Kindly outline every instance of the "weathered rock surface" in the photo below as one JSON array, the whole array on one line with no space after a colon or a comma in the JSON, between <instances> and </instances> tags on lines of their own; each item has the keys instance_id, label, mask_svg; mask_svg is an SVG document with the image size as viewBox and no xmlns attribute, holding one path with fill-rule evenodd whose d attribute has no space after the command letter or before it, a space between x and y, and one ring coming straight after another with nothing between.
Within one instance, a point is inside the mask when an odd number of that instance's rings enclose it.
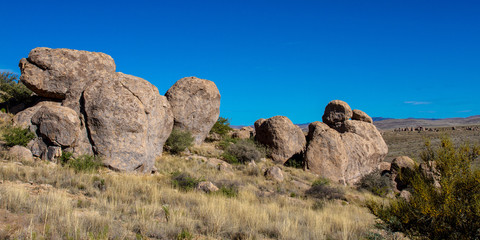
<instances>
[{"instance_id":1,"label":"weathered rock surface","mask_svg":"<svg viewBox=\"0 0 480 240\"><path fill-rule=\"evenodd\" d=\"M183 130L190 131L195 140L195 144L199 145L204 141L207 135L217 120L219 116L220 98L220 94L216 86L212 81L201 79L194 77L187 77L179 80L167 91L165 95L170 103L174 117L174 127Z\"/></svg>"},{"instance_id":2,"label":"weathered rock surface","mask_svg":"<svg viewBox=\"0 0 480 240\"><path fill-rule=\"evenodd\" d=\"M352 120L356 120L363 121L369 123L373 123L373 121L371 117L369 116L364 112L360 110L356 109L353 110Z\"/></svg>"},{"instance_id":3,"label":"weathered rock surface","mask_svg":"<svg viewBox=\"0 0 480 240\"><path fill-rule=\"evenodd\" d=\"M141 78L119 73L109 81L97 81L86 89L84 93L85 109L90 136L94 150L97 154L105 158L104 164L114 169L130 171L135 170L145 172L150 171L153 167L155 157L161 153L164 144L172 129L173 119L169 103L164 96L160 95L156 87Z\"/></svg>"},{"instance_id":4,"label":"weathered rock surface","mask_svg":"<svg viewBox=\"0 0 480 240\"><path fill-rule=\"evenodd\" d=\"M27 59L22 59L19 64L22 72L21 80L27 87L46 100L17 114L14 120L17 125L28 127L37 134L37 138L32 141L29 145L33 155L52 160L64 151L69 151L78 155L83 154L95 154L103 157L105 165L117 170L149 172L155 169L153 165L156 156L160 155L164 144L170 133L173 126L173 114L169 103L165 97L160 95L157 88L143 79L121 73L115 72L115 64L111 56L101 53L63 49L36 48L31 51Z\"/></svg>"},{"instance_id":5,"label":"weathered rock surface","mask_svg":"<svg viewBox=\"0 0 480 240\"><path fill-rule=\"evenodd\" d=\"M199 183L198 184L196 188L196 189L204 192L207 193L215 192L219 190L220 189L211 182L209 181L203 181Z\"/></svg>"},{"instance_id":6,"label":"weathered rock surface","mask_svg":"<svg viewBox=\"0 0 480 240\"><path fill-rule=\"evenodd\" d=\"M412 159L407 156L399 156L392 160L391 167L391 171L390 169L391 174L390 178L394 189L395 190L401 191L407 187L407 182L403 181L399 174L408 174L413 171L415 167L415 163Z\"/></svg>"},{"instance_id":7,"label":"weathered rock surface","mask_svg":"<svg viewBox=\"0 0 480 240\"><path fill-rule=\"evenodd\" d=\"M329 102L326 107L324 113L322 117L323 122L329 126L337 129L341 128L343 122L350 119L353 115L353 113L350 107L346 102L339 100L334 100L330 102Z\"/></svg>"},{"instance_id":8,"label":"weathered rock surface","mask_svg":"<svg viewBox=\"0 0 480 240\"><path fill-rule=\"evenodd\" d=\"M244 139L248 139L254 136L254 128L250 127L241 127L243 128L234 131L232 135L233 138Z\"/></svg>"},{"instance_id":9,"label":"weathered rock surface","mask_svg":"<svg viewBox=\"0 0 480 240\"><path fill-rule=\"evenodd\" d=\"M10 156L19 160L30 161L34 161L32 153L28 148L21 146L16 145L11 148L10 149L8 153Z\"/></svg>"},{"instance_id":10,"label":"weathered rock surface","mask_svg":"<svg viewBox=\"0 0 480 240\"><path fill-rule=\"evenodd\" d=\"M82 91L94 80L100 78L107 73L114 73L116 67L113 59L108 55L103 53L82 51L67 49L53 49L42 47L31 50L27 58L20 61L21 76L20 80L31 90L40 96L53 99L59 99L64 100L64 105L72 108L78 112L79 102Z\"/></svg>"},{"instance_id":11,"label":"weathered rock surface","mask_svg":"<svg viewBox=\"0 0 480 240\"><path fill-rule=\"evenodd\" d=\"M348 159L345 147L342 140L340 133L330 127L324 123L316 121L310 124L309 127L309 132L307 137L308 143L305 154L305 159L307 166L311 171L331 180L337 182L346 182L346 170L348 162Z\"/></svg>"},{"instance_id":12,"label":"weathered rock surface","mask_svg":"<svg viewBox=\"0 0 480 240\"><path fill-rule=\"evenodd\" d=\"M36 111L36 113L32 116L31 121L37 128L37 132L46 140L53 145L60 146L70 146L74 144L77 138L81 131L80 128L80 121L78 116L76 112L68 107L56 106L46 106L42 106L42 107Z\"/></svg>"},{"instance_id":13,"label":"weathered rock surface","mask_svg":"<svg viewBox=\"0 0 480 240\"><path fill-rule=\"evenodd\" d=\"M292 123L287 117L281 116L276 116L265 120L263 119L256 120L255 124L256 140L260 143L265 145L271 148L271 156L274 161L278 163L283 164L294 155L302 153L305 148L306 142L305 136L300 128Z\"/></svg>"},{"instance_id":14,"label":"weathered rock surface","mask_svg":"<svg viewBox=\"0 0 480 240\"><path fill-rule=\"evenodd\" d=\"M265 173L265 175L266 179L273 180L279 182L283 182L284 178L284 176L282 171L278 166L274 166L272 167L267 169Z\"/></svg>"},{"instance_id":15,"label":"weathered rock surface","mask_svg":"<svg viewBox=\"0 0 480 240\"><path fill-rule=\"evenodd\" d=\"M308 169L334 181L348 184L352 184L358 181L363 176L378 168L378 164L384 159L388 152L388 148L380 133L373 124L364 121L352 120L348 120L353 114L348 105L342 101L336 100L329 103L326 108L323 118L326 123L314 122L309 125L308 142L305 154L305 160Z\"/></svg>"}]
</instances>

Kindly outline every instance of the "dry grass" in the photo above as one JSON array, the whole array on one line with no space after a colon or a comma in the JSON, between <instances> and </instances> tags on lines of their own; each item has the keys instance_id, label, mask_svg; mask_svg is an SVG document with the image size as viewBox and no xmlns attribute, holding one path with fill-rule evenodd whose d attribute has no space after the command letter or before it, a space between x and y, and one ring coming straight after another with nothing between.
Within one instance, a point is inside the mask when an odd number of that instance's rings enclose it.
<instances>
[{"instance_id":1,"label":"dry grass","mask_svg":"<svg viewBox=\"0 0 480 240\"><path fill-rule=\"evenodd\" d=\"M428 131L420 132L395 132L391 130L387 130L383 132L383 137L389 148L389 152L386 158L386 161L391 161L395 157L404 155L416 160L420 160L419 155L422 152L424 145L426 139L430 139L433 145L438 145L442 136L449 136L453 143L458 146L467 142L471 144L475 144L480 145L480 131L465 130L466 127L457 127L457 130L452 130L452 127L438 128L440 132L432 132Z\"/></svg>"},{"instance_id":2,"label":"dry grass","mask_svg":"<svg viewBox=\"0 0 480 240\"><path fill-rule=\"evenodd\" d=\"M176 156L165 155L156 162L159 173L152 175L144 175L117 173L103 169L97 173L76 173L72 170L52 163L37 162L26 165L8 159L0 163L0 209L7 210L9 218L16 219L20 216L27 221L11 221L9 227L0 228L0 237L7 238L34 239L176 239L183 232L191 233L194 239L357 239L367 234L374 224L374 217L356 201L349 203L342 201L320 202L304 197L304 187L317 177L298 169L284 168L287 178L282 184L266 180L262 174L257 174L270 164L260 162L256 168L243 165L234 166L234 174L219 171L196 159L187 160ZM240 189L237 197L227 197L220 194L207 194L197 191L179 191L171 186L171 172L180 171L217 183L227 182L236 185ZM294 192L296 197L291 197Z\"/></svg>"}]
</instances>

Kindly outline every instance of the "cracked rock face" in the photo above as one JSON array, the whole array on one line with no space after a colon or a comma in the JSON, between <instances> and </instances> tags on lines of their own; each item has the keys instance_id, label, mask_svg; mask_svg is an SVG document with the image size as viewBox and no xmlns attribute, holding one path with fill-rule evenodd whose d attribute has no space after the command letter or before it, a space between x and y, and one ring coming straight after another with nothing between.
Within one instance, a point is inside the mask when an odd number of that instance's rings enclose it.
<instances>
[{"instance_id":1,"label":"cracked rock face","mask_svg":"<svg viewBox=\"0 0 480 240\"><path fill-rule=\"evenodd\" d=\"M199 145L203 142L211 129L219 117L220 99L220 94L214 82L194 77L187 77L179 80L169 89L165 95L170 103L171 104L174 117L174 127L181 130L186 130L190 132L194 138L195 144Z\"/></svg>"},{"instance_id":2,"label":"cracked rock face","mask_svg":"<svg viewBox=\"0 0 480 240\"><path fill-rule=\"evenodd\" d=\"M101 156L105 165L117 170L149 172L153 170L155 157L161 154L163 146L170 133L173 126L173 116L170 105L164 96L160 95L157 88L143 79L121 73L115 72L115 64L112 58L107 54L66 49L34 48L27 59L22 59L19 64L22 73L21 80L27 87L37 94L49 99L19 113L15 118L16 124L28 127L37 134L37 138L29 144L34 155L46 158L59 155L59 151L70 151L77 155L84 154L95 154Z\"/></svg>"}]
</instances>

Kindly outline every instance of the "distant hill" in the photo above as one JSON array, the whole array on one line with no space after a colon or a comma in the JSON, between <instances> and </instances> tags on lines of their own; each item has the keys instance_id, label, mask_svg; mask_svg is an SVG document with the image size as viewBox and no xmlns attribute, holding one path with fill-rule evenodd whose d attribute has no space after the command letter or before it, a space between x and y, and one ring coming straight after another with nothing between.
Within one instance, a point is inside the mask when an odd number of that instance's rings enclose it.
<instances>
[{"instance_id":1,"label":"distant hill","mask_svg":"<svg viewBox=\"0 0 480 240\"><path fill-rule=\"evenodd\" d=\"M396 119L389 119L377 121L374 121L374 125L378 128L384 130L399 128L412 127L416 127L420 126L425 127L444 127L453 126L472 125L476 125L480 124L480 115L475 115L477 116L473 116L465 118L456 118L434 119L418 118Z\"/></svg>"},{"instance_id":2,"label":"distant hill","mask_svg":"<svg viewBox=\"0 0 480 240\"><path fill-rule=\"evenodd\" d=\"M447 118L443 119L423 118L414 118L398 119L379 117L373 117L374 125L378 128L382 130L386 130L390 129L410 127L416 127L420 126L425 127L446 127L451 126L474 125L480 125L480 115L476 115L471 117L463 118ZM296 124L304 131L308 131L308 125L311 123L304 123L300 124ZM247 125L232 125L231 127L235 129L239 129ZM253 125L250 126L253 127Z\"/></svg>"}]
</instances>

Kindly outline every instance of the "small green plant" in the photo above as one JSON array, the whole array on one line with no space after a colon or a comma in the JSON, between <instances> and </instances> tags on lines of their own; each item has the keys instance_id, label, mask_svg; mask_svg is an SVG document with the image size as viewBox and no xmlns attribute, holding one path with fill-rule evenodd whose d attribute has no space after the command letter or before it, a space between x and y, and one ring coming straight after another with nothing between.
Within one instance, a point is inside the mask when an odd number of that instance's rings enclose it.
<instances>
[{"instance_id":1,"label":"small green plant","mask_svg":"<svg viewBox=\"0 0 480 240\"><path fill-rule=\"evenodd\" d=\"M81 155L77 157L74 158L72 154L68 152L62 153L60 160L62 164L74 169L76 173L77 172L93 172L98 170L103 164L101 159L97 157L90 155Z\"/></svg>"},{"instance_id":2,"label":"small green plant","mask_svg":"<svg viewBox=\"0 0 480 240\"><path fill-rule=\"evenodd\" d=\"M177 129L174 128L171 133L165 144L165 150L173 154L178 154L184 151L189 147L193 146L193 143L194 139L189 131L185 131Z\"/></svg>"},{"instance_id":3,"label":"small green plant","mask_svg":"<svg viewBox=\"0 0 480 240\"><path fill-rule=\"evenodd\" d=\"M296 154L293 156L284 163L284 166L288 167L299 168L301 168L300 169L304 167L305 162L302 154Z\"/></svg>"},{"instance_id":4,"label":"small green plant","mask_svg":"<svg viewBox=\"0 0 480 240\"><path fill-rule=\"evenodd\" d=\"M242 139L231 145L227 148L222 156L227 162L232 163L244 163L252 161L259 161L265 154L260 151L256 144L252 140L248 139Z\"/></svg>"},{"instance_id":5,"label":"small green plant","mask_svg":"<svg viewBox=\"0 0 480 240\"><path fill-rule=\"evenodd\" d=\"M456 148L450 139L445 137L441 140L441 145L435 149L427 141L425 151L420 155L427 169L416 167L412 174L407 175L403 180L408 184L411 195L408 201L402 198L394 199L388 204L371 202L366 205L372 213L384 221L388 228L393 231L400 231L415 237L433 239L480 239L480 170L471 168L471 163L480 155L480 148L464 145Z\"/></svg>"},{"instance_id":6,"label":"small green plant","mask_svg":"<svg viewBox=\"0 0 480 240\"><path fill-rule=\"evenodd\" d=\"M3 133L3 137L5 141L7 146L11 147L17 145L26 146L31 140L35 138L35 134L33 133L27 128L8 126L4 129Z\"/></svg>"},{"instance_id":7,"label":"small green plant","mask_svg":"<svg viewBox=\"0 0 480 240\"><path fill-rule=\"evenodd\" d=\"M224 138L219 142L217 146L221 149L224 150L228 149L229 146L233 144L234 144L240 140L236 138L227 137L225 138Z\"/></svg>"},{"instance_id":8,"label":"small green plant","mask_svg":"<svg viewBox=\"0 0 480 240\"><path fill-rule=\"evenodd\" d=\"M321 177L317 179L318 180L313 181L312 186L313 187L321 185L326 185L330 184L330 180L326 178Z\"/></svg>"},{"instance_id":9,"label":"small green plant","mask_svg":"<svg viewBox=\"0 0 480 240\"><path fill-rule=\"evenodd\" d=\"M200 182L204 179L200 178L194 178L187 173L177 172L179 171L172 173L172 186L176 188L184 191L188 191L194 189L198 184Z\"/></svg>"},{"instance_id":10,"label":"small green plant","mask_svg":"<svg viewBox=\"0 0 480 240\"><path fill-rule=\"evenodd\" d=\"M357 184L357 188L360 189L364 189L371 192L376 195L381 196L386 196L391 189L392 189L392 185L388 174L382 176L380 171L378 170L370 173L362 177L360 181Z\"/></svg>"},{"instance_id":11,"label":"small green plant","mask_svg":"<svg viewBox=\"0 0 480 240\"><path fill-rule=\"evenodd\" d=\"M333 187L329 186L329 180L324 178L320 178L312 183L312 187L305 192L307 196L308 196L319 199L326 200L341 199L345 199L345 197L344 192L340 189Z\"/></svg>"},{"instance_id":12,"label":"small green plant","mask_svg":"<svg viewBox=\"0 0 480 240\"><path fill-rule=\"evenodd\" d=\"M164 211L165 218L166 222L169 222L170 218L170 210L169 205L165 204L161 206L163 211Z\"/></svg>"},{"instance_id":13,"label":"small green plant","mask_svg":"<svg viewBox=\"0 0 480 240\"><path fill-rule=\"evenodd\" d=\"M210 131L210 133L214 133L218 134L223 137L226 136L227 133L233 130L230 126L230 120L226 118L220 117L217 120Z\"/></svg>"},{"instance_id":14,"label":"small green plant","mask_svg":"<svg viewBox=\"0 0 480 240\"><path fill-rule=\"evenodd\" d=\"M230 186L225 185L223 186L221 186L218 192L223 195L230 198L233 198L238 196L238 187L237 187L233 185L228 185Z\"/></svg>"},{"instance_id":15,"label":"small green plant","mask_svg":"<svg viewBox=\"0 0 480 240\"><path fill-rule=\"evenodd\" d=\"M193 239L193 235L186 229L182 229L182 231L178 234L176 239L179 240L189 240Z\"/></svg>"}]
</instances>

